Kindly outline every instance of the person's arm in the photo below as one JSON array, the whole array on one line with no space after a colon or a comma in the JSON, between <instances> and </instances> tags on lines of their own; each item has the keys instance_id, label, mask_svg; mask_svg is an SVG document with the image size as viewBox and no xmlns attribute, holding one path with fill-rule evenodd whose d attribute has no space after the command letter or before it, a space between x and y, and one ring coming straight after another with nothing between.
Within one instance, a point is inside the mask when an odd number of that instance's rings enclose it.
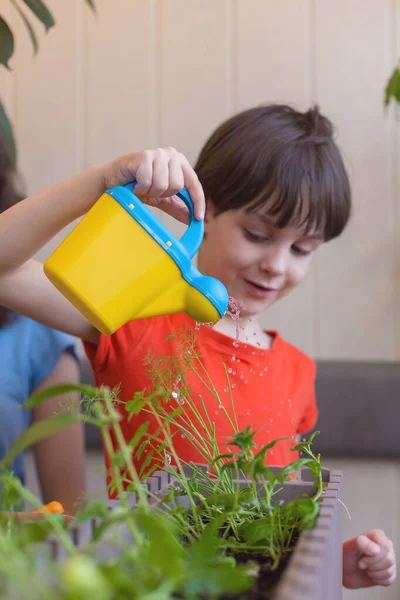
<instances>
[{"instance_id":1,"label":"person's arm","mask_svg":"<svg viewBox=\"0 0 400 600\"><path fill-rule=\"evenodd\" d=\"M343 585L348 588L353 589L376 586L376 585L387 586L391 585L396 579L396 557L392 542L382 530L374 529L345 542L343 545Z\"/></svg>"},{"instance_id":2,"label":"person's arm","mask_svg":"<svg viewBox=\"0 0 400 600\"><path fill-rule=\"evenodd\" d=\"M60 502L64 507L66 514L73 515L77 508L76 504L86 490L85 483L85 456L83 423L79 423L42 441L35 446L35 454L38 477L41 488L44 504L55 500ZM79 383L79 365L73 355L69 351L64 351L54 369L35 391L66 382ZM56 413L61 412L60 403L70 398L74 401L75 394L68 394L64 396L53 397L33 409L33 420L37 421L45 419Z\"/></svg>"},{"instance_id":3,"label":"person's arm","mask_svg":"<svg viewBox=\"0 0 400 600\"><path fill-rule=\"evenodd\" d=\"M198 218L203 218L205 206L204 194L196 174L190 166L185 157L172 148L166 148L139 152L124 156L109 163L89 169L19 203L0 215L0 304L53 327L78 336L96 344L99 334L47 280L40 265L29 259L61 229L86 213L106 189L137 180L135 192L147 198L157 198L159 207L181 220L187 212L180 201L172 196L185 186L191 195L195 206L195 213Z\"/></svg>"}]
</instances>

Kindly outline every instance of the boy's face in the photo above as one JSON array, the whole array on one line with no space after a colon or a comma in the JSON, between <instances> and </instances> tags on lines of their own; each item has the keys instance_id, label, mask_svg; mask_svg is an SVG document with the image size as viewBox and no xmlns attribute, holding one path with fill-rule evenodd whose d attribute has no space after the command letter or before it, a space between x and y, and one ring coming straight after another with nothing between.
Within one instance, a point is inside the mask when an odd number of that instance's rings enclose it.
<instances>
[{"instance_id":1,"label":"boy's face","mask_svg":"<svg viewBox=\"0 0 400 600\"><path fill-rule=\"evenodd\" d=\"M257 315L286 295L300 283L308 271L314 252L322 242L322 238L312 234L306 234L296 226L290 226L280 229L275 226L273 220L261 211L246 212L244 209L227 211L217 216L213 215L212 206L208 205L205 229L205 237L199 255L199 268L202 273L219 279L226 287L230 296L242 303L246 315Z\"/></svg>"}]
</instances>

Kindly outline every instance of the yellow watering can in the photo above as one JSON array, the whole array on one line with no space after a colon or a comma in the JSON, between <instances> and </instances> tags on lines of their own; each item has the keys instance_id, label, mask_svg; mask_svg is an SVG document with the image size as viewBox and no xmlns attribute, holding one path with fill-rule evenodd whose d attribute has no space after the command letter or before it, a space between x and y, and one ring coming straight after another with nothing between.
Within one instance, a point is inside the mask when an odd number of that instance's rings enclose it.
<instances>
[{"instance_id":1,"label":"yellow watering can","mask_svg":"<svg viewBox=\"0 0 400 600\"><path fill-rule=\"evenodd\" d=\"M187 205L190 215L190 225L180 240L176 239L139 198L132 193L136 182L123 186L118 186L106 191L98 200L86 215L47 260L44 265L44 273L63 295L102 333L111 334L130 320L180 312L185 312L197 322L215 322L223 316L228 306L228 292L220 281L203 275L195 268L191 261L201 245L204 233L204 223L194 218L193 203L185 187L177 194Z\"/></svg>"}]
</instances>

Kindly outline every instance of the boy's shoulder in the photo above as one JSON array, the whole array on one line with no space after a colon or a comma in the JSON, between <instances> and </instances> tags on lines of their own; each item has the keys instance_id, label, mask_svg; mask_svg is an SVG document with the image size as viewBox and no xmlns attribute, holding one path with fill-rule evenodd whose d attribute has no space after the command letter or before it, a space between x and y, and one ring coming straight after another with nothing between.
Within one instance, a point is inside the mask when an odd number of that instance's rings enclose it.
<instances>
[{"instance_id":1,"label":"boy's shoulder","mask_svg":"<svg viewBox=\"0 0 400 600\"><path fill-rule=\"evenodd\" d=\"M292 343L288 341L284 338L277 332L268 332L274 335L275 339L274 340L273 346L275 345L282 355L286 355L287 358L293 365L303 369L307 369L314 373L315 373L316 367L315 361L304 351L299 348Z\"/></svg>"}]
</instances>

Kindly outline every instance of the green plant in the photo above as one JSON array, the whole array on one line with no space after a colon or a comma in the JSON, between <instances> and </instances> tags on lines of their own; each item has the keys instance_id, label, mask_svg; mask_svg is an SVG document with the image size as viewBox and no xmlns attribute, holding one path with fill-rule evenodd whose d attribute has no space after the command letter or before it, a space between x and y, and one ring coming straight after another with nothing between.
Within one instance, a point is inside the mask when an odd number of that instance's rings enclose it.
<instances>
[{"instance_id":1,"label":"green plant","mask_svg":"<svg viewBox=\"0 0 400 600\"><path fill-rule=\"evenodd\" d=\"M56 22L49 8L43 0L9 0L11 5L23 21L27 30L32 44L34 55L36 55L39 47L37 36L30 20L30 15L29 10L44 26L47 33L56 23ZM5 19L0 14L0 64L10 70L9 62L14 53L15 46L14 39L14 35L11 28ZM0 136L4 138L15 165L16 163L16 146L11 123L7 116L4 106L0 100ZM95 4L93 0L85 0L92 10L95 11ZM27 13L25 9L29 9Z\"/></svg>"},{"instance_id":2,"label":"green plant","mask_svg":"<svg viewBox=\"0 0 400 600\"><path fill-rule=\"evenodd\" d=\"M393 71L386 85L385 90L385 96L384 103L387 108L392 98L395 102L400 103L400 70L397 66Z\"/></svg>"},{"instance_id":3,"label":"green plant","mask_svg":"<svg viewBox=\"0 0 400 600\"><path fill-rule=\"evenodd\" d=\"M83 397L78 405L63 406L70 410L28 429L2 462L3 500L10 509L25 499L37 506L39 502L6 470L13 457L39 439L77 419L83 419L101 428L111 464L110 486L119 499L120 507L109 511L105 503L97 500L78 510L72 528L96 517L97 524L89 542L82 550L73 545L56 516L46 516L43 521L18 524L8 515L0 531L0 598L34 599L63 600L80 598L102 600L125 599L170 600L177 598L192 600L239 594L253 585L260 573L273 573L291 552L296 535L303 529L313 527L318 511L318 499L323 492L320 458L312 453L312 438L295 446L304 456L285 468L274 470L265 465L265 458L277 440L260 449L254 446L255 431L248 427L242 431L238 429L232 397L233 419L223 405L196 352L194 335L180 331L175 337L181 341L178 356L157 359L149 354L147 367L151 373L155 387L154 392L139 392L132 401L122 406L118 399L118 390L85 386L58 386L32 396L26 407L32 407L61 391L80 391ZM185 375L187 368L198 375L212 393L232 426L232 435L223 449L219 447L213 423L206 410L204 416L190 397ZM308 467L315 478L315 495L311 498L301 497L285 503L277 498L282 487L300 467ZM131 440L124 440L120 426L121 410L127 410L132 417L142 410L156 419L159 429L151 434L146 424L140 427ZM35 573L37 550L51 532L65 548L67 559L58 565L42 554L39 578ZM207 469L184 460L174 449L175 435L185 435L205 460ZM173 484L156 495L145 489L144 482L157 468L173 476ZM22 569L32 578L26 591L26 581L18 581L17 571ZM139 496L134 510L130 510L127 495L134 492ZM135 466L133 456L143 458L141 473ZM171 466L168 457L174 458L175 466Z\"/></svg>"}]
</instances>

